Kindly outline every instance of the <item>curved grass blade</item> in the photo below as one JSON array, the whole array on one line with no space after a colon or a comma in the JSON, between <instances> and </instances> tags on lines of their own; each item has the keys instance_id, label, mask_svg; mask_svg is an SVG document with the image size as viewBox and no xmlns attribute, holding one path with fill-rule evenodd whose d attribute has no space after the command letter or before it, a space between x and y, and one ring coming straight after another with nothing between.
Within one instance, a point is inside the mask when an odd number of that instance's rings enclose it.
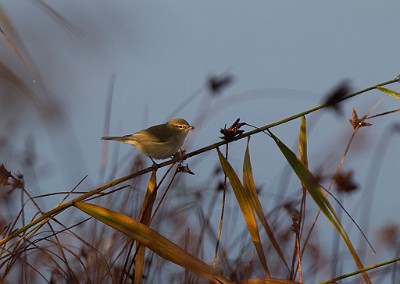
<instances>
[{"instance_id":1,"label":"curved grass blade","mask_svg":"<svg viewBox=\"0 0 400 284\"><path fill-rule=\"evenodd\" d=\"M11 32L14 36L17 34L13 24L3 7L0 6L0 32L3 36L12 49L19 59L23 64L27 64L26 63L24 59L19 50L15 44L6 33L3 28L5 28Z\"/></svg>"},{"instance_id":2,"label":"curved grass blade","mask_svg":"<svg viewBox=\"0 0 400 284\"><path fill-rule=\"evenodd\" d=\"M117 230L134 239L153 251L160 256L198 275L216 283L229 283L229 280L213 268L201 260L192 255L180 247L147 226L130 218L127 216L113 211L103 207L83 202L77 202L74 205L81 210L109 226Z\"/></svg>"},{"instance_id":3,"label":"curved grass blade","mask_svg":"<svg viewBox=\"0 0 400 284\"><path fill-rule=\"evenodd\" d=\"M245 153L243 167L243 184L245 191L247 194L252 207L254 211L257 215L263 226L272 244L285 265L289 271L289 267L286 261L283 253L265 216L258 196L253 176L251 163L249 149L249 143L250 137L249 137Z\"/></svg>"},{"instance_id":4,"label":"curved grass blade","mask_svg":"<svg viewBox=\"0 0 400 284\"><path fill-rule=\"evenodd\" d=\"M267 277L270 277L270 274L265 256L262 245L256 220L253 209L243 186L240 180L230 164L225 158L218 148L216 148L217 150L221 166L225 174L228 178L240 207L248 227L248 229L260 260L266 273Z\"/></svg>"},{"instance_id":5,"label":"curved grass blade","mask_svg":"<svg viewBox=\"0 0 400 284\"><path fill-rule=\"evenodd\" d=\"M316 181L315 177L312 174L308 169L287 146L276 137L273 133L268 130L269 133L281 151L303 185L314 200L317 205L321 210L339 233L346 244L355 262L359 269L364 268L361 261L345 231L336 213ZM363 276L366 283L371 283L369 276L364 271Z\"/></svg>"},{"instance_id":6,"label":"curved grass blade","mask_svg":"<svg viewBox=\"0 0 400 284\"><path fill-rule=\"evenodd\" d=\"M67 19L60 13L48 4L46 3L42 0L35 0L34 2L46 13L56 21L62 27L77 38L81 38L81 34L78 29L73 23L73 22Z\"/></svg>"}]
</instances>

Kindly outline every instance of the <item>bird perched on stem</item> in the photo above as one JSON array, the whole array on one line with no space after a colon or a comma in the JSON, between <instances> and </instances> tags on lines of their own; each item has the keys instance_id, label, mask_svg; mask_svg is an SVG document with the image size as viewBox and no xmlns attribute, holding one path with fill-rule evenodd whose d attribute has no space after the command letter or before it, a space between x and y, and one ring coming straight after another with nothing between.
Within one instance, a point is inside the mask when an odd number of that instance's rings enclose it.
<instances>
[{"instance_id":1,"label":"bird perched on stem","mask_svg":"<svg viewBox=\"0 0 400 284\"><path fill-rule=\"evenodd\" d=\"M101 140L113 140L132 145L145 154L150 157L152 161L156 164L153 159L165 159L176 154L183 144L188 132L195 128L182 118L174 118L163 124L152 126L148 128L129 135L127 135L120 137L102 137Z\"/></svg>"}]
</instances>

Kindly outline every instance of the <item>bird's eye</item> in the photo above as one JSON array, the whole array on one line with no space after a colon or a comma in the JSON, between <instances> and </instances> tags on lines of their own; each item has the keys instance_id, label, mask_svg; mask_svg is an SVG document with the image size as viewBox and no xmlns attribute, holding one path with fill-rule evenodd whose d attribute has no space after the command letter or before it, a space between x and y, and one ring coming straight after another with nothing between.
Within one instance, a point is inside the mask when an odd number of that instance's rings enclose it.
<instances>
[{"instance_id":1,"label":"bird's eye","mask_svg":"<svg viewBox=\"0 0 400 284\"><path fill-rule=\"evenodd\" d=\"M185 127L183 125L179 125L179 128L182 129Z\"/></svg>"}]
</instances>

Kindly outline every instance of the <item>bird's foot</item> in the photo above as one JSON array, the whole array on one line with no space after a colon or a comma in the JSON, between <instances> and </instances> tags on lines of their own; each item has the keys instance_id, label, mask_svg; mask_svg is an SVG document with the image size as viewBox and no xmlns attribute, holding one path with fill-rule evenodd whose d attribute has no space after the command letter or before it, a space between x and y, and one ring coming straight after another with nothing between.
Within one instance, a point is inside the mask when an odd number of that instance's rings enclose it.
<instances>
[{"instance_id":1,"label":"bird's foot","mask_svg":"<svg viewBox=\"0 0 400 284\"><path fill-rule=\"evenodd\" d=\"M151 161L152 159L153 165L151 166L155 172L156 171L157 171L160 166L158 163L156 163L150 156Z\"/></svg>"},{"instance_id":2,"label":"bird's foot","mask_svg":"<svg viewBox=\"0 0 400 284\"><path fill-rule=\"evenodd\" d=\"M186 153L186 151L181 149L179 149L179 151L173 155L173 160L178 161L182 161L186 159L187 158Z\"/></svg>"}]
</instances>

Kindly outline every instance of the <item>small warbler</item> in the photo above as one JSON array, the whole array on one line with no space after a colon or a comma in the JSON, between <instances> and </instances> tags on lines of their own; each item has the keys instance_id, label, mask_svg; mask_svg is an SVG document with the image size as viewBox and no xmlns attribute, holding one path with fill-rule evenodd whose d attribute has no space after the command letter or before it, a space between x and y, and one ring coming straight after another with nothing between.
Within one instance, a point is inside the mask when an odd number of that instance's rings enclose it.
<instances>
[{"instance_id":1,"label":"small warbler","mask_svg":"<svg viewBox=\"0 0 400 284\"><path fill-rule=\"evenodd\" d=\"M181 118L174 118L164 124L156 125L129 135L121 136L123 137L102 137L101 140L115 140L132 145L152 159L165 159L172 156L177 153L181 146L182 146L187 135L190 130L195 129L187 121Z\"/></svg>"}]
</instances>

